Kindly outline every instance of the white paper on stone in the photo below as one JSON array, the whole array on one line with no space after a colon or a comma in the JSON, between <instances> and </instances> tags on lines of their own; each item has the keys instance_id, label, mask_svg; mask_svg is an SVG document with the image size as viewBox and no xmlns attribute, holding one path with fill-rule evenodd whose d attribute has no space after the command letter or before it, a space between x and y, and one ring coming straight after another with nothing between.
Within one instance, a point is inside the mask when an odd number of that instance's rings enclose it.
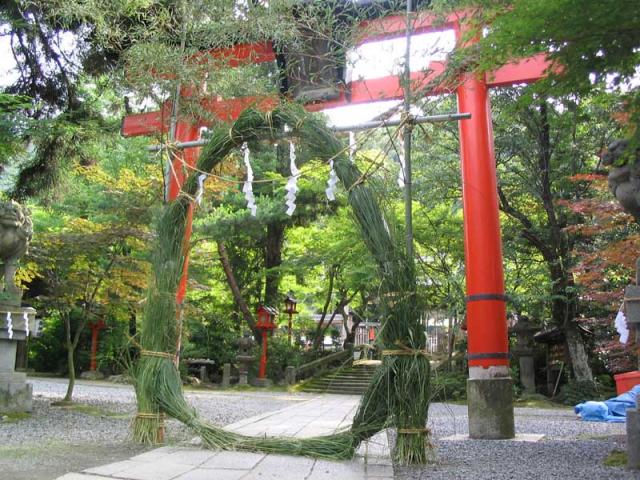
<instances>
[{"instance_id":1,"label":"white paper on stone","mask_svg":"<svg viewBox=\"0 0 640 480\"><path fill-rule=\"evenodd\" d=\"M617 331L620 336L620 343L625 344L628 342L629 332L626 321L626 317L621 307L615 319L615 327Z\"/></svg>"},{"instance_id":2,"label":"white paper on stone","mask_svg":"<svg viewBox=\"0 0 640 480\"><path fill-rule=\"evenodd\" d=\"M404 154L401 152L399 152L398 157L399 162L400 166L398 174L397 183L400 188L404 188L405 186L405 167L406 169Z\"/></svg>"},{"instance_id":3,"label":"white paper on stone","mask_svg":"<svg viewBox=\"0 0 640 480\"><path fill-rule=\"evenodd\" d=\"M288 179L285 189L287 192L285 198L287 207L286 214L291 217L296 208L296 195L298 191L297 180L299 173L299 171L295 163L296 159L295 146L293 142L289 142L290 171L291 175ZM288 126L285 126L285 131L287 131Z\"/></svg>"},{"instance_id":4,"label":"white paper on stone","mask_svg":"<svg viewBox=\"0 0 640 480\"><path fill-rule=\"evenodd\" d=\"M204 192L204 181L206 180L207 176L207 175L203 173L203 174L199 175L197 180L198 182L198 189L196 195L195 200L198 205L201 205L202 200Z\"/></svg>"},{"instance_id":5,"label":"white paper on stone","mask_svg":"<svg viewBox=\"0 0 640 480\"><path fill-rule=\"evenodd\" d=\"M355 162L355 156L357 151L357 147L355 134L352 130L349 133L349 158L352 164L353 163Z\"/></svg>"},{"instance_id":6,"label":"white paper on stone","mask_svg":"<svg viewBox=\"0 0 640 480\"><path fill-rule=\"evenodd\" d=\"M250 151L246 142L244 142L241 148L243 152L244 156L244 162L247 172L247 177L244 183L242 190L245 196L247 203L247 207L250 211L252 216L256 217L257 211L257 206L255 202L255 198L252 189L252 183L254 178L252 168L250 162Z\"/></svg>"},{"instance_id":7,"label":"white paper on stone","mask_svg":"<svg viewBox=\"0 0 640 480\"><path fill-rule=\"evenodd\" d=\"M334 161L332 160L329 161L330 168L328 183L327 181L328 186L325 191L327 197L329 201L334 201L335 197L336 187L338 182L338 178L336 172L334 168Z\"/></svg>"},{"instance_id":8,"label":"white paper on stone","mask_svg":"<svg viewBox=\"0 0 640 480\"><path fill-rule=\"evenodd\" d=\"M29 326L29 322L28 313L26 312L23 313L23 318L25 325L25 335L28 337L30 334Z\"/></svg>"},{"instance_id":9,"label":"white paper on stone","mask_svg":"<svg viewBox=\"0 0 640 480\"><path fill-rule=\"evenodd\" d=\"M11 312L7 312L6 321L8 338L11 339L13 338L13 329Z\"/></svg>"}]
</instances>

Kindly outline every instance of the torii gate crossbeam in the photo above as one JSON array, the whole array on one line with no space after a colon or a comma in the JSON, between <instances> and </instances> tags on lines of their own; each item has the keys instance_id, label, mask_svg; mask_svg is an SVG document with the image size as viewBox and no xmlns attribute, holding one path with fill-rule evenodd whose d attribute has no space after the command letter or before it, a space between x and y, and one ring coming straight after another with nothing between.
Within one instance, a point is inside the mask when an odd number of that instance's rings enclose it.
<instances>
[{"instance_id":1,"label":"torii gate crossbeam","mask_svg":"<svg viewBox=\"0 0 640 480\"><path fill-rule=\"evenodd\" d=\"M471 438L498 439L514 437L512 392L509 374L509 356L501 240L491 117L488 89L492 87L533 82L543 77L549 65L543 56L537 56L502 67L491 74L480 76L467 73L455 91L458 99L458 111L471 113L471 119L460 122L464 228L469 378L468 383L469 429ZM351 82L337 100L306 105L307 110L315 111L333 107L402 98L402 90L398 76L376 78ZM211 98L201 100L204 106L222 121L234 120L249 105L268 110L278 102L277 98L244 97L226 100ZM123 119L122 132L124 136L148 135L168 131L170 106L166 104L161 111L127 116ZM230 67L249 62L258 63L274 61L275 55L271 45L264 42L202 53L227 60ZM401 36L405 31L406 19L402 16L391 16L362 23L362 43ZM418 14L414 26L414 35L430 31L454 30L458 44L462 42L461 26L468 13L460 12L449 16L444 24L436 22L436 17L426 14ZM445 69L443 63L431 62L429 73L415 72L411 74L413 85L425 86ZM174 141L189 142L198 140L198 126L180 119ZM185 178L180 159L175 159L169 186L169 199L176 197ZM194 148L183 152L185 164L193 166L199 152ZM178 304L183 302L186 285L186 269L177 297ZM448 93L443 90L432 90L429 95ZM183 96L194 93L183 89Z\"/></svg>"}]
</instances>

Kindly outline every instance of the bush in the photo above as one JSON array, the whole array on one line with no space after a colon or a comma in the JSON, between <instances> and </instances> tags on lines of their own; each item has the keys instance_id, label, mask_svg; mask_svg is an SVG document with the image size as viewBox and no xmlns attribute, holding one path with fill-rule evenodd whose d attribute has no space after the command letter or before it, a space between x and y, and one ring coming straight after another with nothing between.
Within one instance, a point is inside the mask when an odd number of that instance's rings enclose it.
<instances>
[{"instance_id":1,"label":"bush","mask_svg":"<svg viewBox=\"0 0 640 480\"><path fill-rule=\"evenodd\" d=\"M567 384L562 387L556 400L566 405L575 405L587 401L600 401L609 398L615 394L615 392L610 386L602 385L598 381L592 382L586 381L578 382L574 380L570 380Z\"/></svg>"},{"instance_id":2,"label":"bush","mask_svg":"<svg viewBox=\"0 0 640 480\"><path fill-rule=\"evenodd\" d=\"M267 367L267 377L276 382L284 379L285 375L285 370L287 366L293 366L297 367L303 363L303 352L299 345L289 345L287 335L272 335L268 340ZM254 351L255 357L255 361L252 370L257 371L259 366L261 354L261 342Z\"/></svg>"},{"instance_id":3,"label":"bush","mask_svg":"<svg viewBox=\"0 0 640 480\"><path fill-rule=\"evenodd\" d=\"M431 379L432 401L437 401L466 400L466 396L467 374L464 372L433 372Z\"/></svg>"}]
</instances>

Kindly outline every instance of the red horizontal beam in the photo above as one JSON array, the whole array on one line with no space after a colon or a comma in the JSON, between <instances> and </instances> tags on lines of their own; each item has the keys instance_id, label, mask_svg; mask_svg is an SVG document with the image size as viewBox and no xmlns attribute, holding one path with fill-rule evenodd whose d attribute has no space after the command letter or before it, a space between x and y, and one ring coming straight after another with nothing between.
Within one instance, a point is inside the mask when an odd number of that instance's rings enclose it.
<instances>
[{"instance_id":1,"label":"red horizontal beam","mask_svg":"<svg viewBox=\"0 0 640 480\"><path fill-rule=\"evenodd\" d=\"M238 66L252 63L256 64L275 61L275 54L271 42L261 42L250 44L239 44L229 48L223 48L213 49L206 52L202 52L196 55L198 63L206 63L208 57L224 60L225 66L234 68Z\"/></svg>"},{"instance_id":2,"label":"red horizontal beam","mask_svg":"<svg viewBox=\"0 0 640 480\"><path fill-rule=\"evenodd\" d=\"M212 99L204 99L201 105L205 108L219 119L226 122L237 119L241 112L248 108L252 107L262 111L272 110L280 102L277 96L271 97L242 97L224 100Z\"/></svg>"},{"instance_id":3,"label":"red horizontal beam","mask_svg":"<svg viewBox=\"0 0 640 480\"><path fill-rule=\"evenodd\" d=\"M306 105L306 110L313 111L385 100L401 99L403 95L399 79L396 75L377 78L353 81L343 90L338 99ZM550 66L544 55L540 54L533 57L506 65L486 76L488 87L494 87L533 82L543 77ZM269 41L251 44L240 44L230 48L216 49L201 53L201 56L227 60L228 66L233 67L248 63L261 63L275 60L275 54ZM242 111L250 106L263 110L271 109L279 102L276 97L246 97L224 100L208 98L202 100L203 106L222 121L234 120ZM360 23L361 37L358 43L363 43L397 37L405 34L406 22L405 17L400 15L386 17ZM163 112L154 112L124 117L121 133L125 136L147 135L159 132L166 132L169 122L169 111L166 107ZM465 16L466 12L458 12L444 18L426 14L419 15L412 24L414 34L429 31L439 31L451 28L456 29L461 18ZM429 72L415 72L411 74L412 90L420 91L445 70L445 66L440 62L431 62ZM424 95L435 95L450 92L450 89L441 86L431 90Z\"/></svg>"},{"instance_id":4,"label":"red horizontal beam","mask_svg":"<svg viewBox=\"0 0 640 480\"><path fill-rule=\"evenodd\" d=\"M338 99L306 105L308 111L318 111L330 108L403 98L403 93L398 76L388 76L379 78L356 81L350 83ZM532 58L506 65L486 76L488 87L494 87L533 82L543 77L550 65L543 55L538 55ZM230 121L236 119L243 110L252 106L261 110L269 110L278 103L278 97L241 97L224 100L208 98L202 101L203 107L222 121ZM162 131L166 133L169 122L169 113L167 107L164 114L156 112L125 116L121 131L123 136L148 135ZM411 77L412 90L420 91L444 71L445 65L440 62L431 62L429 72L412 72ZM450 92L451 89L441 86L423 94L428 95L436 95Z\"/></svg>"},{"instance_id":5,"label":"red horizontal beam","mask_svg":"<svg viewBox=\"0 0 640 480\"><path fill-rule=\"evenodd\" d=\"M401 37L406 36L406 17L403 15L392 15L384 17L361 22L358 27L361 32L358 39L357 44L361 44L369 42ZM455 28L460 19L466 14L463 12L456 12L445 17L424 13L418 15L411 21L412 34L417 34L424 33L428 31L441 31Z\"/></svg>"},{"instance_id":6,"label":"red horizontal beam","mask_svg":"<svg viewBox=\"0 0 640 480\"><path fill-rule=\"evenodd\" d=\"M526 83L532 83L543 78L547 75L547 71L551 68L551 64L547 59L545 54L539 54L532 57L505 65L493 72L487 75L487 83L489 87L495 87Z\"/></svg>"},{"instance_id":7,"label":"red horizontal beam","mask_svg":"<svg viewBox=\"0 0 640 480\"><path fill-rule=\"evenodd\" d=\"M260 42L251 44L240 44L227 48L219 48L200 53L194 56L198 62L206 63L206 57L225 60L228 67L235 67L250 63L261 63L275 61L275 54L271 42ZM402 15L393 15L377 19L364 21L358 25L359 37L356 43L359 44L404 36L406 29L406 18ZM454 28L461 17L464 13L458 12L445 17L428 14L419 14L412 22L413 35L428 31L440 31Z\"/></svg>"},{"instance_id":8,"label":"red horizontal beam","mask_svg":"<svg viewBox=\"0 0 640 480\"><path fill-rule=\"evenodd\" d=\"M126 137L140 136L147 135L151 135L168 132L170 114L165 107L163 110L153 112L127 115L123 119L121 127L121 134Z\"/></svg>"}]
</instances>

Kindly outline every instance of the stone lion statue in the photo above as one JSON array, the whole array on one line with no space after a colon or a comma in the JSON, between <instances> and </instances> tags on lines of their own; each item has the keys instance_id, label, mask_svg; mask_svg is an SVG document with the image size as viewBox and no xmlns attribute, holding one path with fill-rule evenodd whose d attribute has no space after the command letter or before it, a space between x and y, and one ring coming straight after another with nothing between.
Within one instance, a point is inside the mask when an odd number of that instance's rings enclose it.
<instances>
[{"instance_id":1,"label":"stone lion statue","mask_svg":"<svg viewBox=\"0 0 640 480\"><path fill-rule=\"evenodd\" d=\"M33 234L33 225L30 217L31 213L29 210L13 200L0 202L0 261L2 264L2 269L0 269L0 278L4 277L4 292L9 294L13 297L20 298L22 293L15 283L15 275L19 259L27 252L28 246Z\"/></svg>"},{"instance_id":2,"label":"stone lion statue","mask_svg":"<svg viewBox=\"0 0 640 480\"><path fill-rule=\"evenodd\" d=\"M608 177L609 188L612 193L627 212L634 216L636 222L640 223L640 150L630 151L628 140L616 140L609 145L606 153L602 157L604 166L611 166ZM624 156L627 157L623 165L616 166L617 160Z\"/></svg>"}]
</instances>

